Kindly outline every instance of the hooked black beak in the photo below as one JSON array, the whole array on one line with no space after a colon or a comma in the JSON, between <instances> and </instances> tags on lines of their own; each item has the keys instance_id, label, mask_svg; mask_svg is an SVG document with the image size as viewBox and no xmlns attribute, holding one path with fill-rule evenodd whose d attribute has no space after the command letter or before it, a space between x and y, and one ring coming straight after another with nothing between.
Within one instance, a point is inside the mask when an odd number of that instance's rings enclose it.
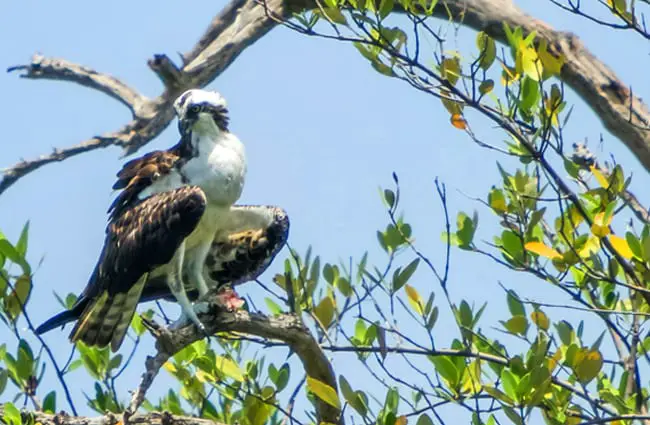
<instances>
[{"instance_id":1,"label":"hooked black beak","mask_svg":"<svg viewBox=\"0 0 650 425\"><path fill-rule=\"evenodd\" d=\"M188 112L188 116L187 116L183 119L179 119L178 124L179 132L184 135L185 134L189 133L193 124L195 123L198 118L198 114L191 114L191 116Z\"/></svg>"}]
</instances>

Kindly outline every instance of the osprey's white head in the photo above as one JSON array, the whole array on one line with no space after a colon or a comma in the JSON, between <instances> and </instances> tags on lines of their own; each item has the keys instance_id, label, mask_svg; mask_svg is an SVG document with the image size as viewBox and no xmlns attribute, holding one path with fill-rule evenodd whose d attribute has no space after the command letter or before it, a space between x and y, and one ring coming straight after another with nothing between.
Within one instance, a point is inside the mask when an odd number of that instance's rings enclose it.
<instances>
[{"instance_id":1,"label":"osprey's white head","mask_svg":"<svg viewBox=\"0 0 650 425\"><path fill-rule=\"evenodd\" d=\"M218 92L199 89L190 89L179 96L174 103L174 108L179 120L179 129L182 135L193 130L201 132L211 132L216 131L227 132L229 120L226 100Z\"/></svg>"}]
</instances>

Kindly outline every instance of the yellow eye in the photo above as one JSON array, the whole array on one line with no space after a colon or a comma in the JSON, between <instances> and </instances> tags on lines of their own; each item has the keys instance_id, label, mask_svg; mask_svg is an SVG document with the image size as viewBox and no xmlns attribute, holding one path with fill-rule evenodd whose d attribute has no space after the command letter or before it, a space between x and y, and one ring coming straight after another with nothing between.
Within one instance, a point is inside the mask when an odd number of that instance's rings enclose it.
<instances>
[{"instance_id":1,"label":"yellow eye","mask_svg":"<svg viewBox=\"0 0 650 425\"><path fill-rule=\"evenodd\" d=\"M200 110L201 109L200 106L196 105L195 105L190 108L190 112L194 113L198 113Z\"/></svg>"}]
</instances>

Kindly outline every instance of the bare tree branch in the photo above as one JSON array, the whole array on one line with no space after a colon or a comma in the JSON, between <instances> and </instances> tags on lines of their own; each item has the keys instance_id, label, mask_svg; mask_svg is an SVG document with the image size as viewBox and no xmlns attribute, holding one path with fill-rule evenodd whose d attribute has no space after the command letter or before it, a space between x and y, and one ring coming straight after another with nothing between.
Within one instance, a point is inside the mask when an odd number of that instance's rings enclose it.
<instances>
[{"instance_id":1,"label":"bare tree branch","mask_svg":"<svg viewBox=\"0 0 650 425\"><path fill-rule=\"evenodd\" d=\"M116 78L103 74L91 69L62 59L48 58L38 55L34 56L29 64L10 67L8 71L24 71L23 78L57 80L73 82L98 90L120 101L130 109L135 118L117 131L94 137L76 145L60 149L32 160L24 160L4 170L0 186L0 194L22 177L49 163L62 161L76 155L100 148L117 145L123 147L125 156L132 154L161 133L174 117L172 106L174 100L182 91L195 87L202 87L208 84L224 71L243 51L275 26L277 17L285 16L286 10L283 0L269 0L265 7L254 0L235 0L215 17L197 45L182 57L186 62L180 70L165 54L156 55L147 62L149 66L163 82L165 89L161 95L149 100Z\"/></svg>"},{"instance_id":2,"label":"bare tree branch","mask_svg":"<svg viewBox=\"0 0 650 425\"><path fill-rule=\"evenodd\" d=\"M77 83L86 87L101 91L103 93L114 98L122 103L130 109L134 116L137 116L140 107L149 100L116 78L111 76L99 73L91 69L68 61L63 59L53 58L47 58L37 54L32 57L31 63L27 65L14 66L7 69L7 72L22 71L21 78L36 79L46 79L68 81Z\"/></svg>"},{"instance_id":3,"label":"bare tree branch","mask_svg":"<svg viewBox=\"0 0 650 425\"><path fill-rule=\"evenodd\" d=\"M249 313L245 311L227 312L216 308L208 314L200 315L201 320L210 334L221 332L234 332L245 333L268 339L281 341L287 344L300 358L307 376L314 378L327 384L337 390L336 378L331 365L318 343L296 315L290 314L268 317L259 313ZM146 358L146 370L137 389L133 394L131 404L125 415L127 419L142 403L148 390L163 364L173 355L185 347L205 337L192 323L178 329L169 330L143 318L157 340L156 346L157 352L155 356ZM327 422L337 424L343 424L340 410L316 398L316 412L319 422Z\"/></svg>"}]
</instances>

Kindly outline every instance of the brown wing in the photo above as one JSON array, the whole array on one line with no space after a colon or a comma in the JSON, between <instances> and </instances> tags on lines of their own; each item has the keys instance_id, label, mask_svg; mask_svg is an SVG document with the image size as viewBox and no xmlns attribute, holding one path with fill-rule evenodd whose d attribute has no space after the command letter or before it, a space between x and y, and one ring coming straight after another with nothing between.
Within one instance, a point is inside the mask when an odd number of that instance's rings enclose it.
<instances>
[{"instance_id":1,"label":"brown wing","mask_svg":"<svg viewBox=\"0 0 650 425\"><path fill-rule=\"evenodd\" d=\"M97 265L88 285L76 303L86 305L70 335L72 341L81 340L90 345L106 346L110 343L113 351L117 350L121 344L147 281L148 274L157 267L169 263L183 240L194 230L205 210L206 198L200 188L191 186L185 186L175 190L154 195L126 210L114 221L108 225L105 244ZM75 306L72 310L81 310Z\"/></svg>"},{"instance_id":2,"label":"brown wing","mask_svg":"<svg viewBox=\"0 0 650 425\"><path fill-rule=\"evenodd\" d=\"M233 206L231 215L222 228L217 232L204 267L205 278L212 285L234 285L255 279L265 271L278 253L284 246L288 237L289 221L287 214L281 208L265 206ZM95 275L75 306L70 310L61 313L39 326L36 332L40 334L78 318L87 307L90 300L100 296L100 286L96 283L97 279ZM165 277L154 269L150 274L139 298L139 302L161 299L176 301L169 289ZM199 296L195 288L186 288L189 299L193 301ZM161 194L143 201L143 205L156 198L165 195ZM137 278L135 272L131 279ZM155 248L151 254L155 254Z\"/></svg>"},{"instance_id":3,"label":"brown wing","mask_svg":"<svg viewBox=\"0 0 650 425\"><path fill-rule=\"evenodd\" d=\"M217 232L204 265L204 276L210 286L236 285L254 280L266 270L277 254L284 246L288 237L289 227L289 220L285 211L281 208L269 206L233 206L229 218ZM141 300L143 302L158 299L175 300L162 276L153 275L144 289ZM198 295L196 289L188 287L186 290L191 301L195 300Z\"/></svg>"},{"instance_id":4,"label":"brown wing","mask_svg":"<svg viewBox=\"0 0 650 425\"><path fill-rule=\"evenodd\" d=\"M218 232L213 243L205 263L205 271L211 281L216 282L217 286L228 285L232 286L255 279L265 271L285 244L288 237L289 227L289 219L284 210L274 207L239 206L232 209L233 222L237 223L241 230L232 232ZM256 223L254 215L270 218Z\"/></svg>"},{"instance_id":5,"label":"brown wing","mask_svg":"<svg viewBox=\"0 0 650 425\"><path fill-rule=\"evenodd\" d=\"M181 165L182 161L179 149L176 147L166 151L153 151L139 158L127 162L117 174L117 180L113 186L113 189L123 189L110 206L108 211L113 219L118 218L126 208L134 203L141 192L159 179L169 175L173 170Z\"/></svg>"}]
</instances>

